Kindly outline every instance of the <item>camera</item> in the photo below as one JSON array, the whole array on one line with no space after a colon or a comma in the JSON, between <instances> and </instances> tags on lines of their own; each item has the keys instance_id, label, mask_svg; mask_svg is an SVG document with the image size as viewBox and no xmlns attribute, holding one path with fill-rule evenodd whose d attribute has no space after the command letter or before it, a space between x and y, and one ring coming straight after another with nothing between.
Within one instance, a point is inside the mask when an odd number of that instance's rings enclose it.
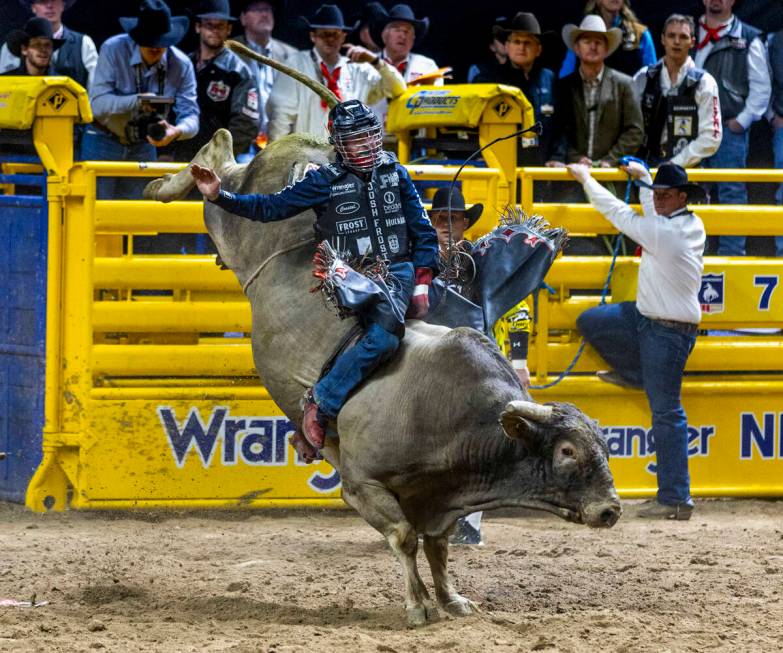
<instances>
[{"instance_id":1,"label":"camera","mask_svg":"<svg viewBox=\"0 0 783 653\"><path fill-rule=\"evenodd\" d=\"M174 103L174 98L154 95L139 94L140 106L135 115L128 122L125 130L128 143L133 144L146 142L147 136L156 141L162 140L165 136L166 130L165 126L159 123L166 120Z\"/></svg>"}]
</instances>

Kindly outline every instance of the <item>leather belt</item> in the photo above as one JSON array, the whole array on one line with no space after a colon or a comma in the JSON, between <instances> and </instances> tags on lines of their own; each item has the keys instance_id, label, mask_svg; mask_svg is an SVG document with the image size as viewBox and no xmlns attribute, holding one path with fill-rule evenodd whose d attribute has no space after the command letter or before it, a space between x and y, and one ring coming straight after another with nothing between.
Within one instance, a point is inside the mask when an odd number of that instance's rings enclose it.
<instances>
[{"instance_id":1,"label":"leather belt","mask_svg":"<svg viewBox=\"0 0 783 653\"><path fill-rule=\"evenodd\" d=\"M128 146L129 144L126 138L121 138L107 127L103 124L95 120L90 126L94 128L98 131L112 138L117 141L124 146Z\"/></svg>"},{"instance_id":2,"label":"leather belt","mask_svg":"<svg viewBox=\"0 0 783 653\"><path fill-rule=\"evenodd\" d=\"M652 321L665 327L673 329L689 335L695 335L698 330L698 325L691 323L677 321L660 319L652 319Z\"/></svg>"}]
</instances>

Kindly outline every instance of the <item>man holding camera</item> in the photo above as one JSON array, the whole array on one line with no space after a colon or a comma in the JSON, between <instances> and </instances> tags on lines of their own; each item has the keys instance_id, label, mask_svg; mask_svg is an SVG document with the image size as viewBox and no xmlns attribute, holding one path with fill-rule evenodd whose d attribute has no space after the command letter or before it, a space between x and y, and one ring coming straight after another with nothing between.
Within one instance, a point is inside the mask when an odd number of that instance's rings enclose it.
<instances>
[{"instance_id":1,"label":"man holding camera","mask_svg":"<svg viewBox=\"0 0 783 653\"><path fill-rule=\"evenodd\" d=\"M85 160L152 161L157 159L157 147L163 147L175 141L191 138L198 132L199 124L195 73L192 64L185 54L173 46L187 33L189 20L183 16L172 17L169 7L161 0L142 0L137 18L119 18L126 33L112 37L102 45L90 97L95 120L84 135L82 155ZM146 182L142 179L123 178L119 179L103 178L98 183L98 199L139 198Z\"/></svg>"}]
</instances>

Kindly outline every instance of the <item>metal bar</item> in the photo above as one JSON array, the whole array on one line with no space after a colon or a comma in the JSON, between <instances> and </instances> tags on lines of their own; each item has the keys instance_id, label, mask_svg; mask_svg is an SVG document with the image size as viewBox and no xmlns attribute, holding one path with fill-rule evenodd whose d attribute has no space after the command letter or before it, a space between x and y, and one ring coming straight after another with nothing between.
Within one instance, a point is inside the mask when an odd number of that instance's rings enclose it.
<instances>
[{"instance_id":1,"label":"metal bar","mask_svg":"<svg viewBox=\"0 0 783 653\"><path fill-rule=\"evenodd\" d=\"M208 376L238 376L247 377L254 376L256 372L250 344L202 345L97 345L93 346L93 372L97 375L122 376Z\"/></svg>"},{"instance_id":2,"label":"metal bar","mask_svg":"<svg viewBox=\"0 0 783 653\"><path fill-rule=\"evenodd\" d=\"M139 256L110 258L106 257L95 258L94 279L95 288L112 288L125 289L132 288L155 289L196 289L206 291L224 291L241 293L241 288L234 274L228 270L220 270L215 264L214 256Z\"/></svg>"},{"instance_id":3,"label":"metal bar","mask_svg":"<svg viewBox=\"0 0 783 653\"><path fill-rule=\"evenodd\" d=\"M188 201L178 201L167 204L149 201L120 201L98 200L96 204L96 233L102 234L155 233L206 233L203 214L204 208L202 202Z\"/></svg>"},{"instance_id":4,"label":"metal bar","mask_svg":"<svg viewBox=\"0 0 783 653\"><path fill-rule=\"evenodd\" d=\"M248 302L198 301L172 302L150 301L102 301L93 303L93 328L95 332L222 332L226 331L243 332L251 332L251 310Z\"/></svg>"},{"instance_id":5,"label":"metal bar","mask_svg":"<svg viewBox=\"0 0 783 653\"><path fill-rule=\"evenodd\" d=\"M783 169L722 169L688 168L689 181L700 182L724 181L729 182L752 182L775 183L783 182ZM573 176L564 168L530 167L517 168L517 174L528 174L536 181L564 181L574 182ZM591 173L592 177L599 181L625 181L627 177L626 173L617 168L592 168ZM655 175L658 169L651 169L651 176Z\"/></svg>"},{"instance_id":6,"label":"metal bar","mask_svg":"<svg viewBox=\"0 0 783 653\"><path fill-rule=\"evenodd\" d=\"M101 401L151 400L160 401L206 401L273 400L264 386L255 386L236 386L166 387L148 387L96 388L91 391L90 398L94 400Z\"/></svg>"}]
</instances>

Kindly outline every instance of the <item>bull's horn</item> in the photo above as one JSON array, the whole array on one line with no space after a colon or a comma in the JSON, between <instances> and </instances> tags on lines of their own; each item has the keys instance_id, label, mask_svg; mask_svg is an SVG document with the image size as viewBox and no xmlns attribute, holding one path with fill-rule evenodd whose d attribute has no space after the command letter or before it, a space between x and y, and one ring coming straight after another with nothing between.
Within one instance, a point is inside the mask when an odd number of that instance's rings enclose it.
<instances>
[{"instance_id":1,"label":"bull's horn","mask_svg":"<svg viewBox=\"0 0 783 653\"><path fill-rule=\"evenodd\" d=\"M233 51L241 56L258 61L292 77L309 88L325 101L330 109L339 103L339 100L335 94L324 85L285 64L260 54L245 45L234 40L227 40L226 45Z\"/></svg>"},{"instance_id":2,"label":"bull's horn","mask_svg":"<svg viewBox=\"0 0 783 653\"><path fill-rule=\"evenodd\" d=\"M528 401L522 400L518 400L507 403L504 413L511 415L517 415L531 420L537 422L544 423L548 422L552 415L553 407L549 405L543 405Z\"/></svg>"}]
</instances>

